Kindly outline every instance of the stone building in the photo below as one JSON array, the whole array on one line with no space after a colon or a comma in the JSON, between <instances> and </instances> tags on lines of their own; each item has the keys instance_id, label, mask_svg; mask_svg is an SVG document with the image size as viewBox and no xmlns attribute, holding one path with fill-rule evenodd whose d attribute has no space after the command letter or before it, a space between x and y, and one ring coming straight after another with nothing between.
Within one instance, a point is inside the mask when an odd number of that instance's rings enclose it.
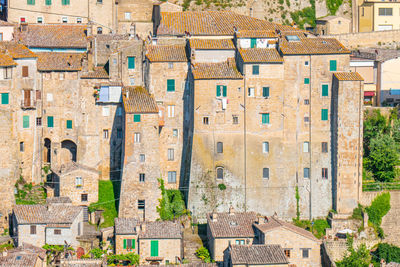
<instances>
[{"instance_id":1,"label":"stone building","mask_svg":"<svg viewBox=\"0 0 400 267\"><path fill-rule=\"evenodd\" d=\"M14 39L13 32L14 34L14 29L16 26L15 24L7 22L7 21L0 20L0 41L11 41Z\"/></svg>"},{"instance_id":2,"label":"stone building","mask_svg":"<svg viewBox=\"0 0 400 267\"><path fill-rule=\"evenodd\" d=\"M20 247L14 248L10 250L5 250L0 257L0 266L26 267L47 267L47 258L46 251L42 248L30 245L31 244L23 243Z\"/></svg>"},{"instance_id":3,"label":"stone building","mask_svg":"<svg viewBox=\"0 0 400 267\"><path fill-rule=\"evenodd\" d=\"M130 218L115 218L115 254L123 254L133 252L137 253L140 257L140 263L143 264L155 263L160 264L175 264L183 258L182 227L179 222L166 221L140 222L138 220Z\"/></svg>"},{"instance_id":4,"label":"stone building","mask_svg":"<svg viewBox=\"0 0 400 267\"><path fill-rule=\"evenodd\" d=\"M400 3L396 1L385 0L379 1L357 0L356 3L357 8L356 17L358 27L357 31L360 32L382 31L389 30L395 30L400 29Z\"/></svg>"},{"instance_id":5,"label":"stone building","mask_svg":"<svg viewBox=\"0 0 400 267\"><path fill-rule=\"evenodd\" d=\"M315 32L319 35L328 35L339 34L343 34L351 32L351 20L347 18L340 16L328 16L316 20L316 28Z\"/></svg>"}]
</instances>

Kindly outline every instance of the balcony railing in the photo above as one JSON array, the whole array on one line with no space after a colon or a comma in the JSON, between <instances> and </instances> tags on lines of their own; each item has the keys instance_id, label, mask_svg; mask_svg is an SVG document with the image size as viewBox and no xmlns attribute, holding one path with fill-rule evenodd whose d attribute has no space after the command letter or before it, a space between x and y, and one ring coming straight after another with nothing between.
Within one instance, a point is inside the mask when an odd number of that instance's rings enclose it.
<instances>
[{"instance_id":1,"label":"balcony railing","mask_svg":"<svg viewBox=\"0 0 400 267\"><path fill-rule=\"evenodd\" d=\"M21 108L24 109L35 109L36 107L36 102L38 101L34 100L30 101L21 100Z\"/></svg>"}]
</instances>

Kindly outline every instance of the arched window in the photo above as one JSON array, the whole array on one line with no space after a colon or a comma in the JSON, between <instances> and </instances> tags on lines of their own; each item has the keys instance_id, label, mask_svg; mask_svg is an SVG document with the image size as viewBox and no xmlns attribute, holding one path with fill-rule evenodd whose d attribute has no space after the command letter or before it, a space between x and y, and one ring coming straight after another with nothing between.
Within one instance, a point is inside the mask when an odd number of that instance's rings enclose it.
<instances>
[{"instance_id":1,"label":"arched window","mask_svg":"<svg viewBox=\"0 0 400 267\"><path fill-rule=\"evenodd\" d=\"M224 171L222 167L218 167L216 170L217 174L217 176L216 174L217 179L223 179L224 177Z\"/></svg>"}]
</instances>

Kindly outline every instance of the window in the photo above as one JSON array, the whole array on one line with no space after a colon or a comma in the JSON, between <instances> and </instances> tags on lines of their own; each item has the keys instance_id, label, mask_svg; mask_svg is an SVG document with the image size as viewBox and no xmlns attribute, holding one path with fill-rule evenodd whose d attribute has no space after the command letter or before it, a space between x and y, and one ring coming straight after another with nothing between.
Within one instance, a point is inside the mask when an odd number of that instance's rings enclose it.
<instances>
[{"instance_id":1,"label":"window","mask_svg":"<svg viewBox=\"0 0 400 267\"><path fill-rule=\"evenodd\" d=\"M40 90L36 90L36 100L41 100L41 91Z\"/></svg>"},{"instance_id":2,"label":"window","mask_svg":"<svg viewBox=\"0 0 400 267\"><path fill-rule=\"evenodd\" d=\"M123 242L123 248L126 249L135 249L135 245L136 243L135 239L124 239Z\"/></svg>"},{"instance_id":3,"label":"window","mask_svg":"<svg viewBox=\"0 0 400 267\"><path fill-rule=\"evenodd\" d=\"M144 173L140 173L139 176L139 182L145 182L145 174Z\"/></svg>"},{"instance_id":4,"label":"window","mask_svg":"<svg viewBox=\"0 0 400 267\"><path fill-rule=\"evenodd\" d=\"M131 56L129 57L128 58L128 69L135 69L135 57Z\"/></svg>"},{"instance_id":5,"label":"window","mask_svg":"<svg viewBox=\"0 0 400 267\"><path fill-rule=\"evenodd\" d=\"M176 137L178 136L178 129L173 129L173 136Z\"/></svg>"},{"instance_id":6,"label":"window","mask_svg":"<svg viewBox=\"0 0 400 267\"><path fill-rule=\"evenodd\" d=\"M263 87L263 92L262 90L263 94L263 97L268 98L270 94L270 90L269 89L271 88L267 87Z\"/></svg>"},{"instance_id":7,"label":"window","mask_svg":"<svg viewBox=\"0 0 400 267\"><path fill-rule=\"evenodd\" d=\"M168 62L168 69L173 69L173 62Z\"/></svg>"},{"instance_id":8,"label":"window","mask_svg":"<svg viewBox=\"0 0 400 267\"><path fill-rule=\"evenodd\" d=\"M263 178L265 179L269 179L269 168L263 168Z\"/></svg>"},{"instance_id":9,"label":"window","mask_svg":"<svg viewBox=\"0 0 400 267\"><path fill-rule=\"evenodd\" d=\"M168 161L173 161L174 159L174 150L173 148L169 148L168 151L167 155L168 159Z\"/></svg>"},{"instance_id":10,"label":"window","mask_svg":"<svg viewBox=\"0 0 400 267\"><path fill-rule=\"evenodd\" d=\"M251 38L250 40L251 48L255 48L257 44L257 39L255 38Z\"/></svg>"},{"instance_id":11,"label":"window","mask_svg":"<svg viewBox=\"0 0 400 267\"><path fill-rule=\"evenodd\" d=\"M131 13L129 12L125 12L124 14L125 20L131 20Z\"/></svg>"},{"instance_id":12,"label":"window","mask_svg":"<svg viewBox=\"0 0 400 267\"><path fill-rule=\"evenodd\" d=\"M303 152L304 152L308 153L309 151L309 141L308 143L307 141L303 143Z\"/></svg>"},{"instance_id":13,"label":"window","mask_svg":"<svg viewBox=\"0 0 400 267\"><path fill-rule=\"evenodd\" d=\"M310 79L308 78L304 78L304 84L310 84Z\"/></svg>"},{"instance_id":14,"label":"window","mask_svg":"<svg viewBox=\"0 0 400 267\"><path fill-rule=\"evenodd\" d=\"M251 87L249 87L248 90L248 96L250 97L254 97L255 95L255 88Z\"/></svg>"},{"instance_id":15,"label":"window","mask_svg":"<svg viewBox=\"0 0 400 267\"><path fill-rule=\"evenodd\" d=\"M153 257L158 257L159 253L158 252L158 240L151 240L151 251L150 256Z\"/></svg>"},{"instance_id":16,"label":"window","mask_svg":"<svg viewBox=\"0 0 400 267\"><path fill-rule=\"evenodd\" d=\"M328 151L328 143L326 142L322 142L321 145L321 149L322 153L327 153Z\"/></svg>"},{"instance_id":17,"label":"window","mask_svg":"<svg viewBox=\"0 0 400 267\"><path fill-rule=\"evenodd\" d=\"M139 114L134 114L133 119L134 122L140 122L141 120L141 115Z\"/></svg>"},{"instance_id":18,"label":"window","mask_svg":"<svg viewBox=\"0 0 400 267\"><path fill-rule=\"evenodd\" d=\"M103 31L102 27L97 27L97 34L102 34L103 32Z\"/></svg>"},{"instance_id":19,"label":"window","mask_svg":"<svg viewBox=\"0 0 400 267\"><path fill-rule=\"evenodd\" d=\"M176 183L176 171L169 171L168 174L168 183Z\"/></svg>"},{"instance_id":20,"label":"window","mask_svg":"<svg viewBox=\"0 0 400 267\"><path fill-rule=\"evenodd\" d=\"M252 74L255 75L259 75L259 65L253 65L252 68Z\"/></svg>"},{"instance_id":21,"label":"window","mask_svg":"<svg viewBox=\"0 0 400 267\"><path fill-rule=\"evenodd\" d=\"M217 173L217 179L223 179L224 177L224 172L222 167L220 167L216 169Z\"/></svg>"},{"instance_id":22,"label":"window","mask_svg":"<svg viewBox=\"0 0 400 267\"><path fill-rule=\"evenodd\" d=\"M323 121L327 121L328 119L328 109L321 109L321 120Z\"/></svg>"},{"instance_id":23,"label":"window","mask_svg":"<svg viewBox=\"0 0 400 267\"><path fill-rule=\"evenodd\" d=\"M322 178L324 179L328 179L328 169L326 168L322 168Z\"/></svg>"},{"instance_id":24,"label":"window","mask_svg":"<svg viewBox=\"0 0 400 267\"><path fill-rule=\"evenodd\" d=\"M145 154L140 154L139 159L140 157L140 162L145 162Z\"/></svg>"},{"instance_id":25,"label":"window","mask_svg":"<svg viewBox=\"0 0 400 267\"><path fill-rule=\"evenodd\" d=\"M62 17L62 23L68 23L68 17Z\"/></svg>"},{"instance_id":26,"label":"window","mask_svg":"<svg viewBox=\"0 0 400 267\"><path fill-rule=\"evenodd\" d=\"M140 133L134 133L134 142L136 143L140 143L141 138Z\"/></svg>"},{"instance_id":27,"label":"window","mask_svg":"<svg viewBox=\"0 0 400 267\"><path fill-rule=\"evenodd\" d=\"M304 122L308 123L310 121L308 116L305 116L304 118Z\"/></svg>"},{"instance_id":28,"label":"window","mask_svg":"<svg viewBox=\"0 0 400 267\"><path fill-rule=\"evenodd\" d=\"M70 4L70 0L62 0L62 5L69 5Z\"/></svg>"},{"instance_id":29,"label":"window","mask_svg":"<svg viewBox=\"0 0 400 267\"><path fill-rule=\"evenodd\" d=\"M8 67L5 67L4 70L4 79L11 79L12 77L12 68Z\"/></svg>"},{"instance_id":30,"label":"window","mask_svg":"<svg viewBox=\"0 0 400 267\"><path fill-rule=\"evenodd\" d=\"M103 0L97 0L97 4L102 4L103 2Z\"/></svg>"},{"instance_id":31,"label":"window","mask_svg":"<svg viewBox=\"0 0 400 267\"><path fill-rule=\"evenodd\" d=\"M31 225L30 228L30 234L32 235L36 235L36 225Z\"/></svg>"},{"instance_id":32,"label":"window","mask_svg":"<svg viewBox=\"0 0 400 267\"><path fill-rule=\"evenodd\" d=\"M270 122L269 113L263 113L262 116L262 123L263 125L271 123Z\"/></svg>"},{"instance_id":33,"label":"window","mask_svg":"<svg viewBox=\"0 0 400 267\"><path fill-rule=\"evenodd\" d=\"M51 5L52 4L52 0L45 0L45 4L47 5Z\"/></svg>"},{"instance_id":34,"label":"window","mask_svg":"<svg viewBox=\"0 0 400 267\"><path fill-rule=\"evenodd\" d=\"M76 20L76 23L81 24L82 22L82 18L78 17Z\"/></svg>"},{"instance_id":35,"label":"window","mask_svg":"<svg viewBox=\"0 0 400 267\"><path fill-rule=\"evenodd\" d=\"M173 79L168 79L167 82L167 92L174 92L175 90L175 80Z\"/></svg>"},{"instance_id":36,"label":"window","mask_svg":"<svg viewBox=\"0 0 400 267\"><path fill-rule=\"evenodd\" d=\"M263 142L263 153L268 153L269 151L269 142Z\"/></svg>"},{"instance_id":37,"label":"window","mask_svg":"<svg viewBox=\"0 0 400 267\"><path fill-rule=\"evenodd\" d=\"M22 77L29 77L29 70L28 66L22 66Z\"/></svg>"},{"instance_id":38,"label":"window","mask_svg":"<svg viewBox=\"0 0 400 267\"><path fill-rule=\"evenodd\" d=\"M223 153L223 142L217 142L217 153Z\"/></svg>"},{"instance_id":39,"label":"window","mask_svg":"<svg viewBox=\"0 0 400 267\"><path fill-rule=\"evenodd\" d=\"M27 0L27 4L30 5L35 5L35 0Z\"/></svg>"},{"instance_id":40,"label":"window","mask_svg":"<svg viewBox=\"0 0 400 267\"><path fill-rule=\"evenodd\" d=\"M234 114L233 119L233 124L238 124L238 116L235 116Z\"/></svg>"},{"instance_id":41,"label":"window","mask_svg":"<svg viewBox=\"0 0 400 267\"><path fill-rule=\"evenodd\" d=\"M117 129L117 138L120 139L124 136L123 135L122 129Z\"/></svg>"},{"instance_id":42,"label":"window","mask_svg":"<svg viewBox=\"0 0 400 267\"><path fill-rule=\"evenodd\" d=\"M39 117L37 118L36 119L36 125L38 126L42 126L42 119L43 118Z\"/></svg>"},{"instance_id":43,"label":"window","mask_svg":"<svg viewBox=\"0 0 400 267\"><path fill-rule=\"evenodd\" d=\"M287 258L290 258L291 253L291 249L284 249L284 253Z\"/></svg>"},{"instance_id":44,"label":"window","mask_svg":"<svg viewBox=\"0 0 400 267\"><path fill-rule=\"evenodd\" d=\"M175 106L173 105L169 105L167 109L168 111L168 117L174 117L175 113L174 115Z\"/></svg>"},{"instance_id":45,"label":"window","mask_svg":"<svg viewBox=\"0 0 400 267\"><path fill-rule=\"evenodd\" d=\"M51 128L54 127L54 117L52 116L47 116L47 127Z\"/></svg>"},{"instance_id":46,"label":"window","mask_svg":"<svg viewBox=\"0 0 400 267\"><path fill-rule=\"evenodd\" d=\"M217 85L216 88L216 96L218 97L222 97L220 96L226 97L227 95L227 86L223 85Z\"/></svg>"},{"instance_id":47,"label":"window","mask_svg":"<svg viewBox=\"0 0 400 267\"><path fill-rule=\"evenodd\" d=\"M54 229L54 235L61 235L61 229Z\"/></svg>"},{"instance_id":48,"label":"window","mask_svg":"<svg viewBox=\"0 0 400 267\"><path fill-rule=\"evenodd\" d=\"M135 79L133 78L129 78L130 84L132 86L136 85L135 84Z\"/></svg>"},{"instance_id":49,"label":"window","mask_svg":"<svg viewBox=\"0 0 400 267\"><path fill-rule=\"evenodd\" d=\"M145 200L138 200L138 209L140 210L144 210L145 208Z\"/></svg>"},{"instance_id":50,"label":"window","mask_svg":"<svg viewBox=\"0 0 400 267\"><path fill-rule=\"evenodd\" d=\"M303 171L303 177L306 178L310 178L310 169L308 168L304 168Z\"/></svg>"},{"instance_id":51,"label":"window","mask_svg":"<svg viewBox=\"0 0 400 267\"><path fill-rule=\"evenodd\" d=\"M245 240L235 240L236 245L244 245L245 244Z\"/></svg>"},{"instance_id":52,"label":"window","mask_svg":"<svg viewBox=\"0 0 400 267\"><path fill-rule=\"evenodd\" d=\"M329 88L328 84L323 84L322 87L322 95L323 97L327 97L329 93Z\"/></svg>"},{"instance_id":53,"label":"window","mask_svg":"<svg viewBox=\"0 0 400 267\"><path fill-rule=\"evenodd\" d=\"M209 123L209 118L207 117L203 117L203 123L204 125L208 125Z\"/></svg>"},{"instance_id":54,"label":"window","mask_svg":"<svg viewBox=\"0 0 400 267\"><path fill-rule=\"evenodd\" d=\"M81 194L81 202L87 202L88 200L88 194Z\"/></svg>"},{"instance_id":55,"label":"window","mask_svg":"<svg viewBox=\"0 0 400 267\"><path fill-rule=\"evenodd\" d=\"M20 17L20 23L25 23L26 22L26 18L24 17Z\"/></svg>"},{"instance_id":56,"label":"window","mask_svg":"<svg viewBox=\"0 0 400 267\"><path fill-rule=\"evenodd\" d=\"M20 152L24 152L24 142L20 142Z\"/></svg>"},{"instance_id":57,"label":"window","mask_svg":"<svg viewBox=\"0 0 400 267\"><path fill-rule=\"evenodd\" d=\"M393 9L391 8L379 8L379 16L392 16L393 14Z\"/></svg>"},{"instance_id":58,"label":"window","mask_svg":"<svg viewBox=\"0 0 400 267\"><path fill-rule=\"evenodd\" d=\"M104 139L108 139L109 135L109 130L107 129L103 129L103 137Z\"/></svg>"},{"instance_id":59,"label":"window","mask_svg":"<svg viewBox=\"0 0 400 267\"><path fill-rule=\"evenodd\" d=\"M329 64L330 68L330 71L337 71L337 61L335 60L330 60L330 66Z\"/></svg>"},{"instance_id":60,"label":"window","mask_svg":"<svg viewBox=\"0 0 400 267\"><path fill-rule=\"evenodd\" d=\"M302 258L309 258L309 250L311 249L307 248L303 248L301 249L302 251Z\"/></svg>"},{"instance_id":61,"label":"window","mask_svg":"<svg viewBox=\"0 0 400 267\"><path fill-rule=\"evenodd\" d=\"M4 104L9 104L9 93L1 93L1 104L6 105Z\"/></svg>"},{"instance_id":62,"label":"window","mask_svg":"<svg viewBox=\"0 0 400 267\"><path fill-rule=\"evenodd\" d=\"M118 106L120 107L117 107L116 113L118 117L121 117L122 115L122 107Z\"/></svg>"},{"instance_id":63,"label":"window","mask_svg":"<svg viewBox=\"0 0 400 267\"><path fill-rule=\"evenodd\" d=\"M37 17L37 23L39 23L39 24L43 23L43 18L41 17Z\"/></svg>"},{"instance_id":64,"label":"window","mask_svg":"<svg viewBox=\"0 0 400 267\"><path fill-rule=\"evenodd\" d=\"M66 128L68 129L72 129L72 120L67 120L66 123Z\"/></svg>"},{"instance_id":65,"label":"window","mask_svg":"<svg viewBox=\"0 0 400 267\"><path fill-rule=\"evenodd\" d=\"M305 105L309 105L309 99L304 99L304 103Z\"/></svg>"},{"instance_id":66,"label":"window","mask_svg":"<svg viewBox=\"0 0 400 267\"><path fill-rule=\"evenodd\" d=\"M309 61L305 61L304 64L305 66L309 66Z\"/></svg>"},{"instance_id":67,"label":"window","mask_svg":"<svg viewBox=\"0 0 400 267\"><path fill-rule=\"evenodd\" d=\"M83 183L82 181L82 177L76 177L75 182L76 187L82 187Z\"/></svg>"},{"instance_id":68,"label":"window","mask_svg":"<svg viewBox=\"0 0 400 267\"><path fill-rule=\"evenodd\" d=\"M24 115L23 118L23 128L29 128L29 115Z\"/></svg>"},{"instance_id":69,"label":"window","mask_svg":"<svg viewBox=\"0 0 400 267\"><path fill-rule=\"evenodd\" d=\"M47 102L52 102L53 100L53 94L49 93L47 93L46 98Z\"/></svg>"}]
</instances>

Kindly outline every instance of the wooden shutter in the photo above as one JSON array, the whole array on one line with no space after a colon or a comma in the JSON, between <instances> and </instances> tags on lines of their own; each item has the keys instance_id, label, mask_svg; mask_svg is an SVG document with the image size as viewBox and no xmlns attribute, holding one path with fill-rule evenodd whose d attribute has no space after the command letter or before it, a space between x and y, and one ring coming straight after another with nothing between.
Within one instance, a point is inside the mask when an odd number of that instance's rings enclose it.
<instances>
[{"instance_id":1,"label":"wooden shutter","mask_svg":"<svg viewBox=\"0 0 400 267\"><path fill-rule=\"evenodd\" d=\"M223 86L223 97L226 97L227 95L227 86Z\"/></svg>"},{"instance_id":2,"label":"wooden shutter","mask_svg":"<svg viewBox=\"0 0 400 267\"><path fill-rule=\"evenodd\" d=\"M323 84L322 87L322 96L328 96L329 86L327 84Z\"/></svg>"},{"instance_id":3,"label":"wooden shutter","mask_svg":"<svg viewBox=\"0 0 400 267\"><path fill-rule=\"evenodd\" d=\"M123 239L123 248L126 249L127 247L127 240L125 239Z\"/></svg>"},{"instance_id":4,"label":"wooden shutter","mask_svg":"<svg viewBox=\"0 0 400 267\"><path fill-rule=\"evenodd\" d=\"M255 38L251 38L251 48L255 48L257 43L257 39Z\"/></svg>"},{"instance_id":5,"label":"wooden shutter","mask_svg":"<svg viewBox=\"0 0 400 267\"><path fill-rule=\"evenodd\" d=\"M152 240L151 243L151 257L158 257L158 240Z\"/></svg>"},{"instance_id":6,"label":"wooden shutter","mask_svg":"<svg viewBox=\"0 0 400 267\"><path fill-rule=\"evenodd\" d=\"M263 87L263 97L269 97L269 87Z\"/></svg>"},{"instance_id":7,"label":"wooden shutter","mask_svg":"<svg viewBox=\"0 0 400 267\"><path fill-rule=\"evenodd\" d=\"M29 117L30 116L27 115L23 116L23 128L29 128Z\"/></svg>"},{"instance_id":8,"label":"wooden shutter","mask_svg":"<svg viewBox=\"0 0 400 267\"><path fill-rule=\"evenodd\" d=\"M128 69L135 69L135 57L128 57Z\"/></svg>"},{"instance_id":9,"label":"wooden shutter","mask_svg":"<svg viewBox=\"0 0 400 267\"><path fill-rule=\"evenodd\" d=\"M135 239L131 239L132 245L132 249L135 249L135 245L136 245Z\"/></svg>"},{"instance_id":10,"label":"wooden shutter","mask_svg":"<svg viewBox=\"0 0 400 267\"><path fill-rule=\"evenodd\" d=\"M36 100L41 100L41 91L40 90L36 90Z\"/></svg>"},{"instance_id":11,"label":"wooden shutter","mask_svg":"<svg viewBox=\"0 0 400 267\"><path fill-rule=\"evenodd\" d=\"M51 128L52 127L54 127L54 120L53 116L48 116L47 119L47 126Z\"/></svg>"},{"instance_id":12,"label":"wooden shutter","mask_svg":"<svg viewBox=\"0 0 400 267\"><path fill-rule=\"evenodd\" d=\"M1 104L9 104L9 93L2 93L1 96Z\"/></svg>"},{"instance_id":13,"label":"wooden shutter","mask_svg":"<svg viewBox=\"0 0 400 267\"><path fill-rule=\"evenodd\" d=\"M140 122L141 120L141 115L139 114L134 114L134 122Z\"/></svg>"},{"instance_id":14,"label":"wooden shutter","mask_svg":"<svg viewBox=\"0 0 400 267\"><path fill-rule=\"evenodd\" d=\"M29 75L29 70L28 66L22 66L22 77L28 77Z\"/></svg>"},{"instance_id":15,"label":"wooden shutter","mask_svg":"<svg viewBox=\"0 0 400 267\"><path fill-rule=\"evenodd\" d=\"M328 120L328 109L322 109L321 112L321 120L325 121Z\"/></svg>"},{"instance_id":16,"label":"wooden shutter","mask_svg":"<svg viewBox=\"0 0 400 267\"><path fill-rule=\"evenodd\" d=\"M222 86L218 85L216 87L216 95L217 97L221 96L221 87Z\"/></svg>"},{"instance_id":17,"label":"wooden shutter","mask_svg":"<svg viewBox=\"0 0 400 267\"><path fill-rule=\"evenodd\" d=\"M337 61L335 60L330 60L330 71L336 71L337 69Z\"/></svg>"},{"instance_id":18,"label":"wooden shutter","mask_svg":"<svg viewBox=\"0 0 400 267\"><path fill-rule=\"evenodd\" d=\"M175 80L173 79L168 79L167 82L167 91L175 91Z\"/></svg>"},{"instance_id":19,"label":"wooden shutter","mask_svg":"<svg viewBox=\"0 0 400 267\"><path fill-rule=\"evenodd\" d=\"M25 89L24 90L24 105L25 107L29 107L31 104L31 90Z\"/></svg>"}]
</instances>

